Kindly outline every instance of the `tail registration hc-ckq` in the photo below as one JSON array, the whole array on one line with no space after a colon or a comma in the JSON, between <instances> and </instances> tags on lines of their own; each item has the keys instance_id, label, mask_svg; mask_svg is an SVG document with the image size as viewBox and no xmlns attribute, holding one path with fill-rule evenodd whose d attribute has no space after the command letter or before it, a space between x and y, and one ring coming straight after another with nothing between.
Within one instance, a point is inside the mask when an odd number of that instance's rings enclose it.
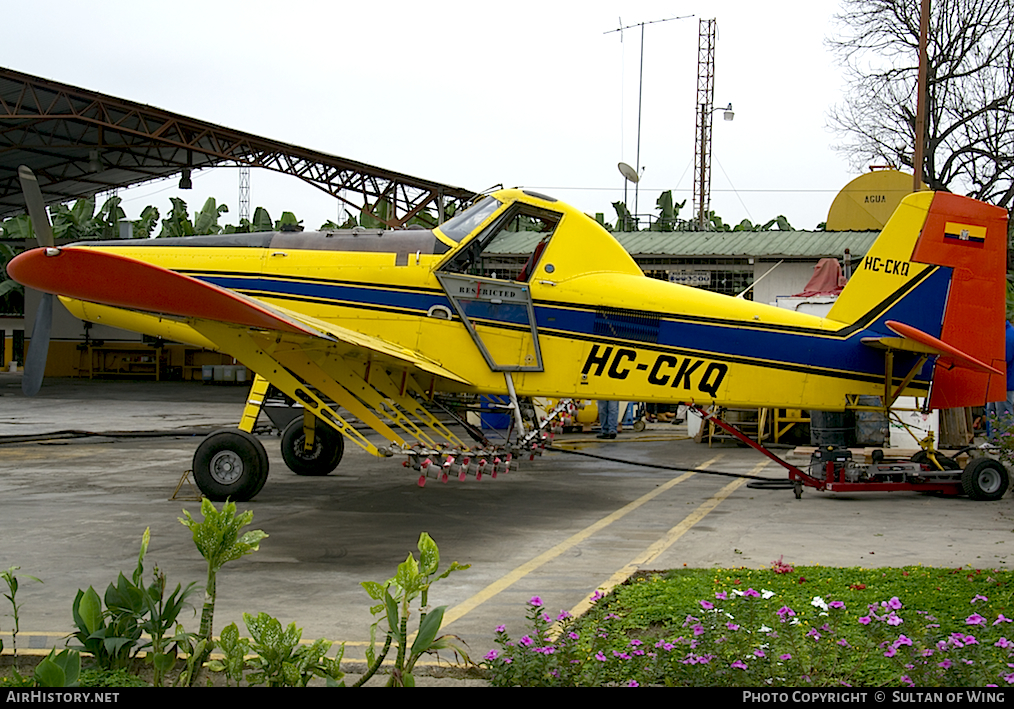
<instances>
[{"instance_id":1,"label":"tail registration hc-ckq","mask_svg":"<svg viewBox=\"0 0 1014 709\"><path fill-rule=\"evenodd\" d=\"M10 277L44 293L26 365L25 393L37 391L42 379L53 295L79 318L228 353L257 373L243 424L206 437L195 455L194 474L201 491L213 499L251 499L268 476L265 449L250 432L268 383L303 405L306 413L282 439L287 462L302 474L326 474L336 467L347 439L376 455L408 454L418 469L476 474L496 455L523 452L542 443L538 426L526 433L519 400L528 397L600 399L745 407L783 407L835 411L857 407L858 396L878 395L888 407L899 395L925 397L929 408L972 406L1005 398L1004 309L1007 231L1005 210L951 194L922 192L906 197L826 317L812 316L646 277L614 237L585 214L550 197L524 190L498 190L432 230L312 233L263 233L86 243L55 248L39 189L30 170L20 169L40 245L9 262ZM506 451L493 450L482 440L467 446L433 414L434 393L504 394L510 401L516 436ZM526 239L530 256L517 278L509 279L482 268L504 239ZM972 496L995 497L997 476L1006 491L1007 474L999 464L974 475ZM852 473L807 479L803 482L832 490L859 479ZM921 477L954 482L962 473L923 463ZM384 439L378 445L343 418L343 408Z\"/></svg>"}]
</instances>

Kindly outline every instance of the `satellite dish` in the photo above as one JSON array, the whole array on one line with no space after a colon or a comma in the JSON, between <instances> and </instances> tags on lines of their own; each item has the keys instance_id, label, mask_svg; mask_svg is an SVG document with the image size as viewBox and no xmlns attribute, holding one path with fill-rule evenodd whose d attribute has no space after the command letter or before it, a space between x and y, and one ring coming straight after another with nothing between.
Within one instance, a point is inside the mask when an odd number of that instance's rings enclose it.
<instances>
[{"instance_id":1,"label":"satellite dish","mask_svg":"<svg viewBox=\"0 0 1014 709\"><path fill-rule=\"evenodd\" d=\"M639 176L634 168L624 162L618 162L618 168L621 174L629 181L635 184L639 182Z\"/></svg>"}]
</instances>

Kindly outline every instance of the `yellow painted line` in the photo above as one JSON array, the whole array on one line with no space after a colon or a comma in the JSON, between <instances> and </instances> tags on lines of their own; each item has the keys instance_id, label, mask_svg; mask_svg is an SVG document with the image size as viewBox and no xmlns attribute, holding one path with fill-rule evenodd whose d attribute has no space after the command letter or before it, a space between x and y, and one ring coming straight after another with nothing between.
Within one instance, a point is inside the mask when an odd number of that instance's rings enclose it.
<instances>
[{"instance_id":1,"label":"yellow painted line","mask_svg":"<svg viewBox=\"0 0 1014 709\"><path fill-rule=\"evenodd\" d=\"M726 485L675 526L659 539L648 547L623 567L615 572L607 581L599 586L598 593L607 594L616 586L622 583L642 566L651 563L674 544L691 528L713 510L734 491L748 482L747 478L740 478ZM584 613L591 607L593 594L589 595L570 610L572 615L577 616ZM750 471L749 475L756 475L771 462L764 461L759 463Z\"/></svg>"},{"instance_id":2,"label":"yellow painted line","mask_svg":"<svg viewBox=\"0 0 1014 709\"><path fill-rule=\"evenodd\" d=\"M685 473L665 483L577 533L503 576L468 599L446 611L442 627L446 627L526 576L588 538L605 527L630 513L676 485L692 477L695 473ZM697 468L705 469L721 458L724 454L718 454Z\"/></svg>"}]
</instances>

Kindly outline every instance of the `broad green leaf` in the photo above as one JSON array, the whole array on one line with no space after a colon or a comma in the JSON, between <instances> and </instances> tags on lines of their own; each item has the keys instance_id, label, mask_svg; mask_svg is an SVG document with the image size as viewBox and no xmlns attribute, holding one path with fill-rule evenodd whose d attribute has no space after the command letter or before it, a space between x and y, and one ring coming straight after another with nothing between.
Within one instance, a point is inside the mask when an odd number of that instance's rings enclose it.
<instances>
[{"instance_id":1,"label":"broad green leaf","mask_svg":"<svg viewBox=\"0 0 1014 709\"><path fill-rule=\"evenodd\" d=\"M420 626L419 630L411 649L411 654L414 656L420 655L428 651L440 628L446 606L441 606L434 609L426 615Z\"/></svg>"},{"instance_id":2,"label":"broad green leaf","mask_svg":"<svg viewBox=\"0 0 1014 709\"><path fill-rule=\"evenodd\" d=\"M427 533L423 532L420 536L418 543L418 548L420 552L419 565L419 572L424 576L429 576L435 573L439 565L439 551L437 545Z\"/></svg>"}]
</instances>

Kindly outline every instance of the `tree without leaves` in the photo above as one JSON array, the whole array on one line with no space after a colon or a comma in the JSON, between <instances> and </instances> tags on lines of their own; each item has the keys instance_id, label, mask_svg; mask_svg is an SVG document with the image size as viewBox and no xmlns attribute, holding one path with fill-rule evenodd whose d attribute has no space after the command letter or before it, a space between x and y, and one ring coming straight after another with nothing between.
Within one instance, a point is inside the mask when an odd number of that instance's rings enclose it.
<instances>
[{"instance_id":1,"label":"tree without leaves","mask_svg":"<svg viewBox=\"0 0 1014 709\"><path fill-rule=\"evenodd\" d=\"M924 147L923 181L932 189L954 191L1009 208L1014 200L1014 13L1008 0L932 0L928 39L926 132ZM920 4L912 0L843 0L843 13L835 16L841 33L827 42L845 68L847 101L831 110L830 125L846 142L838 147L858 169L870 160L911 167L914 148L920 14Z\"/></svg>"}]
</instances>

